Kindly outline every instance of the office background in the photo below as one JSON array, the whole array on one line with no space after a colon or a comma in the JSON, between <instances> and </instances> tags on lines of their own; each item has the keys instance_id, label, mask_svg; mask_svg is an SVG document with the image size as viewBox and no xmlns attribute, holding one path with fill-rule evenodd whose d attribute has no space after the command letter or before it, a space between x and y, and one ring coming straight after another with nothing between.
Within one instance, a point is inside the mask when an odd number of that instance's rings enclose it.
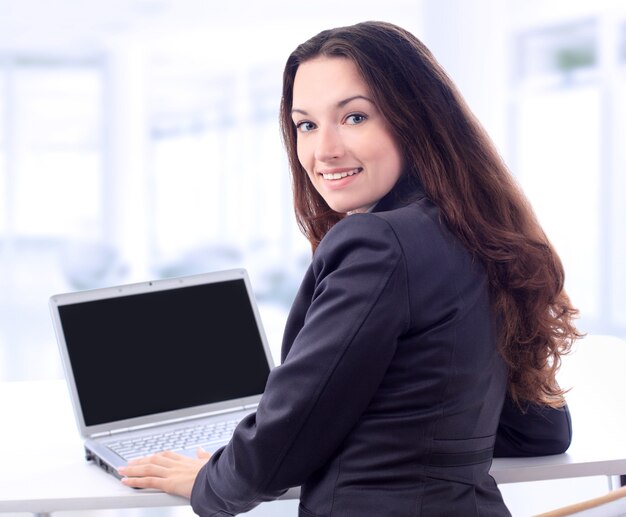
<instances>
[{"instance_id":1,"label":"office background","mask_svg":"<svg viewBox=\"0 0 626 517\"><path fill-rule=\"evenodd\" d=\"M62 377L46 299L54 293L243 266L249 269L273 351L278 354L284 318L311 253L294 222L288 173L277 122L282 66L292 48L324 28L380 18L403 26L423 40L448 71L489 133L530 199L546 231L563 258L567 276L566 287L581 312L580 328L588 333L626 336L626 149L626 2L615 0L363 0L295 2L277 0L213 2L208 0L0 0L0 381Z\"/></svg>"},{"instance_id":2,"label":"office background","mask_svg":"<svg viewBox=\"0 0 626 517\"><path fill-rule=\"evenodd\" d=\"M626 336L626 173L626 149L622 139L626 109L626 9L622 1L461 0L392 0L381 7L378 2L317 2L306 7L282 1L213 3L201 0L70 1L0 0L0 378L9 380L60 376L60 372L45 301L52 293L244 265L249 269L276 348L283 318L309 257L308 247L293 221L288 174L277 123L282 64L295 45L323 28L374 17L400 23L423 39L452 75L526 191L565 264L569 294L581 311L581 326L585 331Z\"/></svg>"}]
</instances>

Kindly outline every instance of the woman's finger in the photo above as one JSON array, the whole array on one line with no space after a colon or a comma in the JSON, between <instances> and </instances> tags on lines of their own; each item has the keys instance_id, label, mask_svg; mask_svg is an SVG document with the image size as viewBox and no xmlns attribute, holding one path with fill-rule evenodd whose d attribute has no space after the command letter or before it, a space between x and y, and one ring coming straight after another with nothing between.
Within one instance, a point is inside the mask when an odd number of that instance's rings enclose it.
<instances>
[{"instance_id":1,"label":"woman's finger","mask_svg":"<svg viewBox=\"0 0 626 517\"><path fill-rule=\"evenodd\" d=\"M185 457L179 454L175 453L171 451L165 451L163 452L157 453L147 456L131 460L128 462L128 466L140 465L154 463L154 464L167 465L169 461L173 460L177 460Z\"/></svg>"},{"instance_id":2,"label":"woman's finger","mask_svg":"<svg viewBox=\"0 0 626 517\"><path fill-rule=\"evenodd\" d=\"M168 469L167 467L153 463L130 465L126 467L121 467L117 470L121 475L132 477L143 477L147 476L158 477L165 477L167 473Z\"/></svg>"},{"instance_id":3,"label":"woman's finger","mask_svg":"<svg viewBox=\"0 0 626 517\"><path fill-rule=\"evenodd\" d=\"M124 485L135 488L151 488L160 490L164 490L165 482L164 478L156 477L124 477L121 481Z\"/></svg>"},{"instance_id":4,"label":"woman's finger","mask_svg":"<svg viewBox=\"0 0 626 517\"><path fill-rule=\"evenodd\" d=\"M199 447L196 451L197 458L200 459L206 460L210 459L211 455L212 454L206 451L201 447Z\"/></svg>"}]
</instances>

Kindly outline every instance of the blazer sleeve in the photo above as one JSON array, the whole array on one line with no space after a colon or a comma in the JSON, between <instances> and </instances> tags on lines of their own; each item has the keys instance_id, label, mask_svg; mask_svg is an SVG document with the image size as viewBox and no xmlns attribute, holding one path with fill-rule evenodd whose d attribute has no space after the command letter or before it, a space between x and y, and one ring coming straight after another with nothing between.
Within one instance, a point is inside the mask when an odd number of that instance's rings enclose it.
<instances>
[{"instance_id":1,"label":"blazer sleeve","mask_svg":"<svg viewBox=\"0 0 626 517\"><path fill-rule=\"evenodd\" d=\"M572 437L572 428L571 417L567 405L560 408L553 408L536 404L531 404L523 411L507 396L504 403L497 432L494 450L494 457L522 457L558 454L564 453L569 447Z\"/></svg>"},{"instance_id":2,"label":"blazer sleeve","mask_svg":"<svg viewBox=\"0 0 626 517\"><path fill-rule=\"evenodd\" d=\"M360 418L381 382L396 349L397 341L393 337L405 332L409 324L408 298L404 260L397 237L388 223L373 214L354 214L341 221L327 234L314 255L312 266L315 278L315 286L304 321L283 363L270 373L264 394L255 414L243 420L237 428L230 443L214 455L197 475L190 501L195 512L202 516L234 514L247 511L263 501L274 499L290 487L302 485L313 472L327 463Z\"/></svg>"}]
</instances>

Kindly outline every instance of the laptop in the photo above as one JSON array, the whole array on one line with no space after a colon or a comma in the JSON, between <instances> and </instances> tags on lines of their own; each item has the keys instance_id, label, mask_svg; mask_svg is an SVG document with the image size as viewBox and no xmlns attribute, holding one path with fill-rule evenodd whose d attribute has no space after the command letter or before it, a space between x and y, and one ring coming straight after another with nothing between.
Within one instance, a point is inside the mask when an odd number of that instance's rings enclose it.
<instances>
[{"instance_id":1,"label":"laptop","mask_svg":"<svg viewBox=\"0 0 626 517\"><path fill-rule=\"evenodd\" d=\"M63 366L79 431L84 440L86 458L118 478L117 468L126 464L131 459L163 450L172 450L195 458L198 445L211 453L228 442L235 427L241 419L254 411L262 395L273 361L246 270L238 269L185 277L152 281L52 296L49 303Z\"/></svg>"}]
</instances>

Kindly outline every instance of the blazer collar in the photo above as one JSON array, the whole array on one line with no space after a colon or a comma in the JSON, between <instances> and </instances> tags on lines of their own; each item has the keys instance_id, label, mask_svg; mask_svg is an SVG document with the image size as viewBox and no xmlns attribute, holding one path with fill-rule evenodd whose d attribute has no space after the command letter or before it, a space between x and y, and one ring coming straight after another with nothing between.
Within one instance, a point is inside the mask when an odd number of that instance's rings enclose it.
<instances>
[{"instance_id":1,"label":"blazer collar","mask_svg":"<svg viewBox=\"0 0 626 517\"><path fill-rule=\"evenodd\" d=\"M381 212L399 208L405 206L422 198L426 197L422 187L417 178L413 175L404 174L396 184L392 190L386 195L373 207L372 212Z\"/></svg>"}]
</instances>

